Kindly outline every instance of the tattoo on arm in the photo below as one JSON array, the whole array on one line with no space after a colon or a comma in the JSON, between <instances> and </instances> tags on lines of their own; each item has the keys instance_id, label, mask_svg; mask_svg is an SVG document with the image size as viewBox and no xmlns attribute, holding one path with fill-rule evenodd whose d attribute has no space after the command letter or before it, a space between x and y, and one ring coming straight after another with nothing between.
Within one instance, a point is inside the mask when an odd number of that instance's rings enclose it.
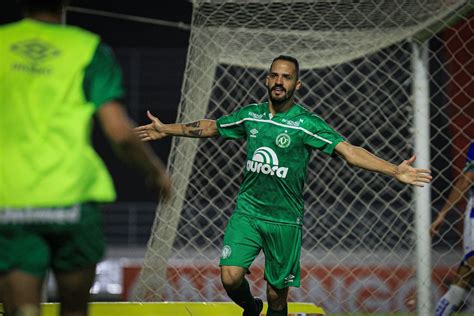
<instances>
[{"instance_id":1,"label":"tattoo on arm","mask_svg":"<svg viewBox=\"0 0 474 316\"><path fill-rule=\"evenodd\" d=\"M194 121L196 122L193 122L182 125L182 129L183 135L193 137L199 137L201 136L203 131L202 127L200 127L200 122L198 121Z\"/></svg>"}]
</instances>

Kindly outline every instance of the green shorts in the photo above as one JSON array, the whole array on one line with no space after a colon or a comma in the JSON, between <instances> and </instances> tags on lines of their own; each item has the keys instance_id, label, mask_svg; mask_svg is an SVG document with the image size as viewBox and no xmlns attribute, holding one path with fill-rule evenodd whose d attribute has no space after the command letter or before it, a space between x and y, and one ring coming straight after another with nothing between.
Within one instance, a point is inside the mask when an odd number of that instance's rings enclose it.
<instances>
[{"instance_id":1,"label":"green shorts","mask_svg":"<svg viewBox=\"0 0 474 316\"><path fill-rule=\"evenodd\" d=\"M220 262L220 266L239 266L248 269L261 250L263 250L265 257L265 269L264 276L268 283L277 288L282 289L290 286L299 288L301 275L300 261L302 232L302 226L273 222L259 219L235 212L230 219L226 228Z\"/></svg>"},{"instance_id":2,"label":"green shorts","mask_svg":"<svg viewBox=\"0 0 474 316\"><path fill-rule=\"evenodd\" d=\"M0 209L0 272L7 272L13 270L20 270L38 277L44 277L49 268L58 271L70 271L90 266L99 262L104 255L105 243L102 226L102 214L97 204L86 203L81 205L59 208L40 208L16 210Z\"/></svg>"}]
</instances>

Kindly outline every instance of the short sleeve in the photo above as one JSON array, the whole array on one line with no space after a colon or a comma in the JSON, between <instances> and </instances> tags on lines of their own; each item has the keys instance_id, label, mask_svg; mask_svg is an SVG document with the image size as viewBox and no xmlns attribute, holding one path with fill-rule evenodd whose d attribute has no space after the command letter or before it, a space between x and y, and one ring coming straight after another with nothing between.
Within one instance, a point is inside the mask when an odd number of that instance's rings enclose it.
<instances>
[{"instance_id":1,"label":"short sleeve","mask_svg":"<svg viewBox=\"0 0 474 316\"><path fill-rule=\"evenodd\" d=\"M306 129L305 130L304 143L309 146L315 149L318 149L327 154L332 155L337 144L345 140L344 138L331 127L323 120L314 114L310 119L308 124L305 124Z\"/></svg>"},{"instance_id":2,"label":"short sleeve","mask_svg":"<svg viewBox=\"0 0 474 316\"><path fill-rule=\"evenodd\" d=\"M219 134L225 138L235 139L242 138L246 136L245 122L244 117L245 119L245 113L247 113L246 108L242 108L244 109L239 110L227 115L221 117L216 121Z\"/></svg>"},{"instance_id":3,"label":"short sleeve","mask_svg":"<svg viewBox=\"0 0 474 316\"><path fill-rule=\"evenodd\" d=\"M122 99L124 96L124 92L122 80L122 71L110 47L101 42L98 46L91 62L86 69L83 86L87 101L92 102L98 110L105 102Z\"/></svg>"}]
</instances>

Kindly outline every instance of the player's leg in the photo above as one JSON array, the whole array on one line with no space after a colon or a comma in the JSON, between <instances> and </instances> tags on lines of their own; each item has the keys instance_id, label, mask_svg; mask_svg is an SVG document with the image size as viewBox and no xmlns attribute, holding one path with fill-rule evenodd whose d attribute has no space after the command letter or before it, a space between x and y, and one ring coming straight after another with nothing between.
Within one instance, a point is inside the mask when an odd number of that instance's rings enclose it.
<instances>
[{"instance_id":1,"label":"player's leg","mask_svg":"<svg viewBox=\"0 0 474 316\"><path fill-rule=\"evenodd\" d=\"M286 316L288 313L287 302L287 298L289 289L288 287L281 289L276 288L269 283L267 283L267 295L268 305L267 316Z\"/></svg>"},{"instance_id":2,"label":"player's leg","mask_svg":"<svg viewBox=\"0 0 474 316\"><path fill-rule=\"evenodd\" d=\"M300 261L302 230L301 226L292 225L263 221L258 221L259 228L262 232L263 244L263 250L265 254L265 278L267 281L267 292L268 308L267 315L274 316L287 315L287 299L289 286L299 287L301 274Z\"/></svg>"},{"instance_id":3,"label":"player's leg","mask_svg":"<svg viewBox=\"0 0 474 316\"><path fill-rule=\"evenodd\" d=\"M39 306L41 298L42 285L44 277L48 268L49 260L49 249L46 243L38 233L26 225L17 225L0 223L0 261L2 301L7 315L39 315Z\"/></svg>"},{"instance_id":4,"label":"player's leg","mask_svg":"<svg viewBox=\"0 0 474 316\"><path fill-rule=\"evenodd\" d=\"M105 242L102 227L102 216L101 211L96 204L91 203L87 203L80 206L80 213L79 222L64 227L62 232L57 236L52 236L50 241L53 252L51 263L56 280L62 316L80 316L87 315L88 309L88 303L90 296L89 292L95 278L96 264L102 259L105 249Z\"/></svg>"},{"instance_id":5,"label":"player's leg","mask_svg":"<svg viewBox=\"0 0 474 316\"><path fill-rule=\"evenodd\" d=\"M76 271L62 272L56 270L55 275L58 289L59 299L60 303L61 301L60 316L84 316L88 314L88 304L90 295L89 293L90 289L93 284L95 276L96 267L94 264L93 266L82 268Z\"/></svg>"},{"instance_id":6,"label":"player's leg","mask_svg":"<svg viewBox=\"0 0 474 316\"><path fill-rule=\"evenodd\" d=\"M3 271L0 271L0 303L4 304L6 295L6 279L7 273Z\"/></svg>"},{"instance_id":7,"label":"player's leg","mask_svg":"<svg viewBox=\"0 0 474 316\"><path fill-rule=\"evenodd\" d=\"M254 316L258 315L263 305L260 300L258 301L252 296L249 285L245 277L249 267L261 249L261 239L249 217L238 214L234 214L229 221L225 231L224 240L220 262L222 284L228 295L233 301L244 309L243 315L248 316Z\"/></svg>"},{"instance_id":8,"label":"player's leg","mask_svg":"<svg viewBox=\"0 0 474 316\"><path fill-rule=\"evenodd\" d=\"M465 254L463 260L458 269L453 283L450 286L448 290L441 298L438 302L435 309L435 316L447 316L454 312L463 302L470 288L470 283L474 276L474 210L471 209L470 211L466 212L464 219L464 239L463 241Z\"/></svg>"},{"instance_id":9,"label":"player's leg","mask_svg":"<svg viewBox=\"0 0 474 316\"><path fill-rule=\"evenodd\" d=\"M464 289L466 292L470 289L474 276L474 256L472 256L463 261L462 265L458 268L453 284L459 287Z\"/></svg>"},{"instance_id":10,"label":"player's leg","mask_svg":"<svg viewBox=\"0 0 474 316\"><path fill-rule=\"evenodd\" d=\"M225 290L228 296L238 305L244 309L243 315L247 316L254 316L259 314L257 303L250 290L249 284L245 277L247 269L237 266L221 266L221 280Z\"/></svg>"},{"instance_id":11,"label":"player's leg","mask_svg":"<svg viewBox=\"0 0 474 316\"><path fill-rule=\"evenodd\" d=\"M467 261L471 263L462 263L458 269L456 273L455 281L451 284L448 290L441 298L438 302L435 309L435 316L447 316L452 314L461 304L464 300L467 294L468 286L469 282L472 277L472 266L474 266L474 257L472 257Z\"/></svg>"},{"instance_id":12,"label":"player's leg","mask_svg":"<svg viewBox=\"0 0 474 316\"><path fill-rule=\"evenodd\" d=\"M14 270L5 274L4 282L5 290L6 290L3 294L3 300L5 315L24 316L40 316L40 307L42 285L43 279L25 272L18 270Z\"/></svg>"}]
</instances>

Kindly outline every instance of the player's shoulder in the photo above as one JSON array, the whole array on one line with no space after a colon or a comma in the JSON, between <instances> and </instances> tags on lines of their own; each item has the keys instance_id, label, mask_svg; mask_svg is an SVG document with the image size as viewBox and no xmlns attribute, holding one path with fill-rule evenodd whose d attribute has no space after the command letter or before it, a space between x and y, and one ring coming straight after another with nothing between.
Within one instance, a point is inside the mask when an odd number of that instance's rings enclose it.
<instances>
[{"instance_id":1,"label":"player's shoulder","mask_svg":"<svg viewBox=\"0 0 474 316\"><path fill-rule=\"evenodd\" d=\"M307 125L325 123L324 119L322 118L318 115L307 108L300 104L295 104L294 118L299 120L303 125Z\"/></svg>"},{"instance_id":2,"label":"player's shoulder","mask_svg":"<svg viewBox=\"0 0 474 316\"><path fill-rule=\"evenodd\" d=\"M239 111L242 116L250 117L252 118L259 119L263 118L264 114L268 108L268 103L253 103L243 106Z\"/></svg>"},{"instance_id":3,"label":"player's shoulder","mask_svg":"<svg viewBox=\"0 0 474 316\"><path fill-rule=\"evenodd\" d=\"M1 25L0 26L0 31L6 31L11 29L14 28L19 27L17 26L21 25L22 21L16 21L8 23Z\"/></svg>"},{"instance_id":4,"label":"player's shoulder","mask_svg":"<svg viewBox=\"0 0 474 316\"><path fill-rule=\"evenodd\" d=\"M99 35L95 33L85 29L78 26L70 25L67 25L63 26L63 28L72 35L75 35L79 37L84 37L92 40L96 40L100 41L100 37Z\"/></svg>"},{"instance_id":5,"label":"player's shoulder","mask_svg":"<svg viewBox=\"0 0 474 316\"><path fill-rule=\"evenodd\" d=\"M262 111L266 108L268 108L268 103L266 102L262 102L264 103L251 103L244 106L243 105L243 109L250 110L255 110Z\"/></svg>"}]
</instances>

